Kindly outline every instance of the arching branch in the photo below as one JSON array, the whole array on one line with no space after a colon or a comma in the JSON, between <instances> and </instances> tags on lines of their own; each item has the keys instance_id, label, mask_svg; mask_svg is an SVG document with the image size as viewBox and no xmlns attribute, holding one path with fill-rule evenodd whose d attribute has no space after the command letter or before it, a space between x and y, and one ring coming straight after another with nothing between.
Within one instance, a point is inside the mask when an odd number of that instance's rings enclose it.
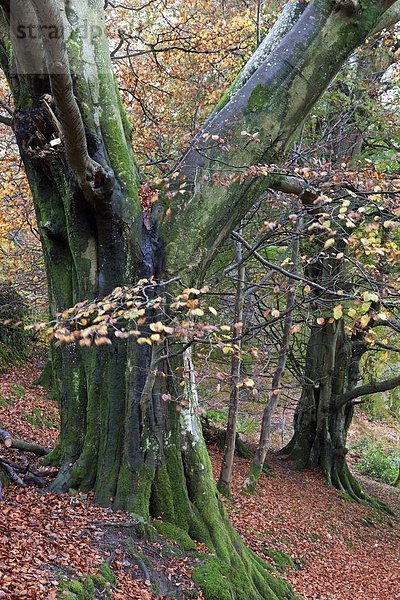
<instances>
[{"instance_id":1,"label":"arching branch","mask_svg":"<svg viewBox=\"0 0 400 600\"><path fill-rule=\"evenodd\" d=\"M259 67L272 53L277 47L283 38L292 28L306 8L306 2L299 0L287 3L279 17L267 35L249 60L237 79L228 91L226 96L225 101L231 99L246 83Z\"/></svg>"},{"instance_id":2,"label":"arching branch","mask_svg":"<svg viewBox=\"0 0 400 600\"><path fill-rule=\"evenodd\" d=\"M372 33L374 34L379 32L397 23L400 19L400 0L397 0L382 16Z\"/></svg>"},{"instance_id":3,"label":"arching branch","mask_svg":"<svg viewBox=\"0 0 400 600\"><path fill-rule=\"evenodd\" d=\"M364 396L387 391L394 389L400 385L400 376L396 376L396 377L386 380L379 382L375 382L363 385L355 388L341 395L336 398L336 404L339 408L351 402L356 399Z\"/></svg>"},{"instance_id":4,"label":"arching branch","mask_svg":"<svg viewBox=\"0 0 400 600\"><path fill-rule=\"evenodd\" d=\"M170 254L174 257L174 265L181 271L187 269L201 277L221 243L228 236L252 205L271 184L268 177L247 176L249 167L259 164L271 164L280 160L299 126L355 48L364 41L371 29L393 2L389 0L363 2L355 13L339 10L334 2L311 0L292 27L237 93L205 126L175 169L180 176L177 181L185 180L185 196L175 194L165 221L161 227L161 234L166 243L166 263Z\"/></svg>"}]
</instances>

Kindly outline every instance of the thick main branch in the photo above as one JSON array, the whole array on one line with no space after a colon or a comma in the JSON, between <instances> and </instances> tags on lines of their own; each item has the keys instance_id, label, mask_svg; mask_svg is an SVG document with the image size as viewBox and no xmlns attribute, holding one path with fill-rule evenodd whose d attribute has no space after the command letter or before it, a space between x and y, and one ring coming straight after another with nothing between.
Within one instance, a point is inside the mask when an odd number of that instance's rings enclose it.
<instances>
[{"instance_id":1,"label":"thick main branch","mask_svg":"<svg viewBox=\"0 0 400 600\"><path fill-rule=\"evenodd\" d=\"M186 195L177 194L173 199L165 220L160 229L166 244L167 261L174 255L174 269L191 271L193 277L200 277L211 260L220 244L231 232L258 198L271 184L271 177L252 176L251 169L253 165L275 163L280 160L297 129L352 52L367 36L393 2L365 0L355 12L350 13L329 0L314 0L309 3L291 28L230 101L205 126L177 166L181 181L185 181Z\"/></svg>"},{"instance_id":2,"label":"thick main branch","mask_svg":"<svg viewBox=\"0 0 400 600\"><path fill-rule=\"evenodd\" d=\"M80 111L74 93L69 60L66 45L63 37L64 25L59 6L55 0L30 0L39 22L43 27L43 43L48 73L54 98L60 117L67 161L77 178L79 183L83 188L90 184L95 185L94 178L100 167L90 158L87 147L86 133ZM57 40L52 38L50 32L55 28L58 33Z\"/></svg>"},{"instance_id":3,"label":"thick main branch","mask_svg":"<svg viewBox=\"0 0 400 600\"><path fill-rule=\"evenodd\" d=\"M379 382L374 382L357 387L341 395L336 398L336 403L338 407L346 405L354 400L364 396L387 391L394 389L400 385L400 376L396 376L396 377L386 380Z\"/></svg>"}]
</instances>

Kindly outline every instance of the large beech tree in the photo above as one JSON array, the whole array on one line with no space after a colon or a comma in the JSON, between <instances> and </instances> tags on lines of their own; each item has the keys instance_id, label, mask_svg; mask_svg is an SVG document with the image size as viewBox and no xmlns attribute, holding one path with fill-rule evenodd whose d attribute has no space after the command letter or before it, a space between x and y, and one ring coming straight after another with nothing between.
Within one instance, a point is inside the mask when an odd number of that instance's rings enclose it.
<instances>
[{"instance_id":1,"label":"large beech tree","mask_svg":"<svg viewBox=\"0 0 400 600\"><path fill-rule=\"evenodd\" d=\"M375 327L382 326L398 331L398 326L394 319L385 320L378 318L380 303L376 294L371 293L372 302L367 303L368 311L364 328L355 328L349 333L346 329L341 304L335 318L325 319L318 318L333 299L337 300L336 289L352 291L356 285L350 283L353 277L346 266L346 259L337 259L337 249L346 254L346 244L340 234L335 241L336 249L332 252L327 250L310 262L304 271L309 281L320 286L320 290L313 290L315 317L310 324L311 331L307 346L303 376L302 393L296 408L294 422L294 434L290 442L280 453L292 460L298 468L319 469L324 475L328 483L357 500L366 500L374 504L384 506L380 502L367 496L349 469L346 460L347 449L346 444L348 431L354 414L354 401L359 402L363 396L393 389L400 384L400 376L385 380L361 385L362 377L361 360L370 348L367 342L369 332Z\"/></svg>"},{"instance_id":2,"label":"large beech tree","mask_svg":"<svg viewBox=\"0 0 400 600\"><path fill-rule=\"evenodd\" d=\"M244 177L227 186L223 178L259 163L276 163L285 151L300 124L352 51L397 7L395 0L316 0L289 3L278 22L177 165L177 185L185 179L186 193L162 199L154 208L151 223L143 216L138 194L140 174L131 151L131 129L123 110L114 78L104 26L103 1L1 0L1 38L0 59L14 98L13 128L33 194L46 264L52 312L61 311L83 299L104 296L117 286L130 284L143 277L166 282L178 278L188 285L199 285L218 248L266 188L279 185L280 177ZM179 526L216 553L221 570L229 577L237 598L291 598L290 588L265 572L262 563L246 549L230 525L216 491L196 411L197 395L189 350L166 361L154 371L153 348L122 341L110 347L80 348L70 344L53 351L53 367L60 394L61 430L57 454L62 467L52 489L93 489L98 504L162 518ZM188 405L179 412L161 399L164 392L179 397L184 389ZM173 375L177 367L184 368L183 388ZM256 135L252 143L243 131ZM41 36L30 35L30 31L41 31ZM53 35L64 28L65 36Z\"/></svg>"}]
</instances>

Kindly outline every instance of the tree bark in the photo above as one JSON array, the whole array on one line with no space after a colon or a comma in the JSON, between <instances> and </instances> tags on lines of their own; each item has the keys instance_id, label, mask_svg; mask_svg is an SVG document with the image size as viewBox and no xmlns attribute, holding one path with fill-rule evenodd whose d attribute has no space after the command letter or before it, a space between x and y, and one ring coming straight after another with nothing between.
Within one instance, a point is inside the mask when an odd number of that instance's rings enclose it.
<instances>
[{"instance_id":1,"label":"tree bark","mask_svg":"<svg viewBox=\"0 0 400 600\"><path fill-rule=\"evenodd\" d=\"M251 165L277 163L289 145L299 126L351 53L364 39L394 1L376 2L370 0L358 4L351 12L335 0L315 0L308 3L289 31L285 30L278 43L274 40L272 52L267 54L243 85L207 123L176 166L176 171L186 183L186 196L179 195L170 202L167 220L163 220L164 211L159 217L160 232L166 243L165 248L167 268L170 276L177 274L176 265L201 279L220 244L232 231L263 192L281 177L277 175L265 176L251 176ZM216 173L222 184L215 184ZM247 134L255 135L252 142Z\"/></svg>"},{"instance_id":2,"label":"tree bark","mask_svg":"<svg viewBox=\"0 0 400 600\"><path fill-rule=\"evenodd\" d=\"M272 390L268 401L264 409L259 441L256 452L247 476L244 487L247 492L253 491L258 482L263 469L271 437L271 421L273 413L276 408L279 399L282 380L286 365L290 344L291 329L293 321L293 313L295 306L296 288L291 280L288 281L289 290L287 294L285 311L287 314L284 320L282 339L279 350L278 357L278 362L272 380ZM296 273L298 267L299 253L299 242L300 230L295 240L291 260L291 272Z\"/></svg>"},{"instance_id":3,"label":"tree bark","mask_svg":"<svg viewBox=\"0 0 400 600\"><path fill-rule=\"evenodd\" d=\"M236 264L238 264L234 316L234 330L237 338L235 351L232 356L231 365L231 386L226 433L225 447L218 484L219 491L230 498L230 489L232 477L237 431L237 416L239 400L239 390L240 374L242 361L241 357L244 310L244 294L246 269L242 253L242 243L236 239L235 244ZM242 228L238 231L242 235Z\"/></svg>"},{"instance_id":4,"label":"tree bark","mask_svg":"<svg viewBox=\"0 0 400 600\"><path fill-rule=\"evenodd\" d=\"M294 434L290 442L281 452L283 457L292 461L298 469L310 468L322 472L328 484L358 501L365 501L380 507L387 509L386 505L369 497L363 490L357 480L350 471L346 459L347 451L346 444L348 431L353 417L354 405L350 402L344 403L339 400L347 390L352 390L358 385L360 378L360 361L365 350L362 345L353 342L344 330L344 320L341 319L321 326L313 325L307 351L303 390L295 412L294 423Z\"/></svg>"}]
</instances>

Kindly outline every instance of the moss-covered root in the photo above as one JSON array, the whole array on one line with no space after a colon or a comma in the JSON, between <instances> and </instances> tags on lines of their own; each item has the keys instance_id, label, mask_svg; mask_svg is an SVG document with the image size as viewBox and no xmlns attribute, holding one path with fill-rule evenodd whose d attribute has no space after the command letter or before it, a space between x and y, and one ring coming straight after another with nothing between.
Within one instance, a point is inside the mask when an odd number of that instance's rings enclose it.
<instances>
[{"instance_id":1,"label":"moss-covered root","mask_svg":"<svg viewBox=\"0 0 400 600\"><path fill-rule=\"evenodd\" d=\"M387 504L376 498L369 496L363 489L357 479L353 476L345 462L340 467L336 465L332 470L327 473L325 473L328 485L331 485L342 492L343 495L347 495L352 501L360 502L386 512L391 515L396 515L393 511Z\"/></svg>"},{"instance_id":2,"label":"moss-covered root","mask_svg":"<svg viewBox=\"0 0 400 600\"><path fill-rule=\"evenodd\" d=\"M186 531L177 526L173 524L157 520L152 523L157 531L157 532L169 540L173 541L177 543L179 547L186 551L197 549L195 544Z\"/></svg>"},{"instance_id":3,"label":"moss-covered root","mask_svg":"<svg viewBox=\"0 0 400 600\"><path fill-rule=\"evenodd\" d=\"M258 465L253 461L251 465L244 484L243 491L249 494L254 493L256 487L259 481L262 471L262 467Z\"/></svg>"},{"instance_id":4,"label":"moss-covered root","mask_svg":"<svg viewBox=\"0 0 400 600\"><path fill-rule=\"evenodd\" d=\"M271 548L267 548L264 550L264 554L269 557L273 560L275 565L281 572L285 572L288 568L297 569L298 567L291 557L289 555L282 551Z\"/></svg>"},{"instance_id":5,"label":"moss-covered root","mask_svg":"<svg viewBox=\"0 0 400 600\"><path fill-rule=\"evenodd\" d=\"M106 598L112 598L111 589L116 586L117 580L116 575L108 565L104 563L99 568L99 573L90 576L86 575L78 579L74 579L62 582L59 587L58 598L65 600L93 600L98 597Z\"/></svg>"},{"instance_id":6,"label":"moss-covered root","mask_svg":"<svg viewBox=\"0 0 400 600\"><path fill-rule=\"evenodd\" d=\"M266 581L266 565L247 550L248 556L242 558L245 567L243 570L243 564L229 565L220 561L215 557L209 558L193 571L193 580L202 590L205 600L229 600L233 598L237 600L266 599L270 600L281 599L294 599L295 597L290 585L274 574L272 568L268 575L268 585ZM256 592L253 585L249 584L249 580L258 581Z\"/></svg>"},{"instance_id":7,"label":"moss-covered root","mask_svg":"<svg viewBox=\"0 0 400 600\"><path fill-rule=\"evenodd\" d=\"M53 371L51 359L47 360L43 369L41 373L38 378L34 381L34 385L37 385L46 388L51 389L53 384Z\"/></svg>"},{"instance_id":8,"label":"moss-covered root","mask_svg":"<svg viewBox=\"0 0 400 600\"><path fill-rule=\"evenodd\" d=\"M213 532L207 531L207 525L203 522L197 521L197 539L207 540L209 548L215 550L211 538L219 537L218 555L207 556L201 564L193 571L193 581L201 587L205 600L230 600L234 598L238 600L293 600L295 596L290 585L279 577L276 571L245 546L238 534L230 525L223 509L220 515L219 523L215 519L215 528ZM167 538L176 542L184 550L188 551L197 548L186 531L175 525L157 520L152 522L159 533ZM224 552L221 551L224 543Z\"/></svg>"},{"instance_id":9,"label":"moss-covered root","mask_svg":"<svg viewBox=\"0 0 400 600\"><path fill-rule=\"evenodd\" d=\"M203 471L197 469L196 485L194 479L190 481L189 492L192 499L189 510L184 513L188 519L178 527L175 512L175 524L158 520L153 521L155 528L164 536L175 541L186 550L193 548L193 539L206 545L213 554L212 558L208 557L202 565L195 569L194 581L200 585L207 600L243 599L250 600L287 600L296 598L289 584L280 579L274 570L246 547L239 535L230 523L224 507L213 485L205 486L206 480L201 483L201 476L209 469L209 461L204 453L203 460ZM166 514L173 515L175 511L163 512L166 521ZM169 489L164 485L163 490ZM182 514L178 517L182 519Z\"/></svg>"}]
</instances>

